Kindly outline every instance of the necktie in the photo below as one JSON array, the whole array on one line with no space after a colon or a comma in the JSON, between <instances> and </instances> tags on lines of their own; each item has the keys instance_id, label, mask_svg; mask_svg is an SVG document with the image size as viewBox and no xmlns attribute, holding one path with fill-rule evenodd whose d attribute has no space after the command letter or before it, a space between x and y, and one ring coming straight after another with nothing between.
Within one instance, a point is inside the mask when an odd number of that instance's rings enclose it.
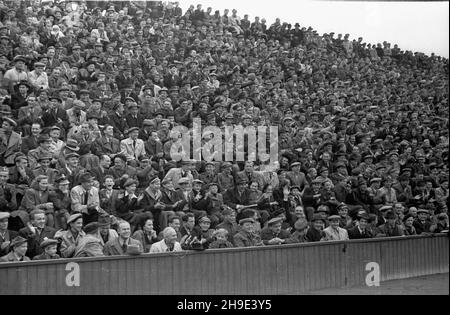
<instances>
[{"instance_id":1,"label":"necktie","mask_svg":"<svg viewBox=\"0 0 450 315\"><path fill-rule=\"evenodd\" d=\"M123 253L126 254L127 250L127 245L125 241L122 246Z\"/></svg>"},{"instance_id":2,"label":"necktie","mask_svg":"<svg viewBox=\"0 0 450 315\"><path fill-rule=\"evenodd\" d=\"M136 159L136 142L138 141L134 140L133 139L133 143L134 155Z\"/></svg>"},{"instance_id":3,"label":"necktie","mask_svg":"<svg viewBox=\"0 0 450 315\"><path fill-rule=\"evenodd\" d=\"M88 192L85 192L84 195L84 205L87 205L88 203Z\"/></svg>"}]
</instances>

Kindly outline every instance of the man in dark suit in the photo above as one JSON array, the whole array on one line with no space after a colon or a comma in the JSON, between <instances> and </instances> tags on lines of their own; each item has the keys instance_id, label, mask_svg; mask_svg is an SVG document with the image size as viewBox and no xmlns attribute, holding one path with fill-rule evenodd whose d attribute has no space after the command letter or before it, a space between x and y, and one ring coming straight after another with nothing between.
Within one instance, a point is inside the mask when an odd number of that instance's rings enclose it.
<instances>
[{"instance_id":1,"label":"man in dark suit","mask_svg":"<svg viewBox=\"0 0 450 315\"><path fill-rule=\"evenodd\" d=\"M110 122L111 124L114 128L114 137L120 140L124 138L125 131L129 128L126 120L124 116L123 115L124 111L124 107L122 103L116 103L113 107L113 111L114 111L110 116Z\"/></svg>"},{"instance_id":2,"label":"man in dark suit","mask_svg":"<svg viewBox=\"0 0 450 315\"><path fill-rule=\"evenodd\" d=\"M43 122L45 127L56 126L60 127L66 132L69 126L69 121L66 110L62 109L62 100L58 97L54 96L49 98L50 103L48 109L43 112L42 117Z\"/></svg>"},{"instance_id":3,"label":"man in dark suit","mask_svg":"<svg viewBox=\"0 0 450 315\"><path fill-rule=\"evenodd\" d=\"M223 198L226 205L240 213L243 207L250 204L250 195L251 191L246 187L248 182L245 178L238 178L235 188L229 189L224 194Z\"/></svg>"},{"instance_id":4,"label":"man in dark suit","mask_svg":"<svg viewBox=\"0 0 450 315\"><path fill-rule=\"evenodd\" d=\"M110 256L132 254L139 254L143 252L143 247L140 241L131 238L131 230L129 222L122 222L119 224L118 231L119 237L108 241L104 247L103 252L106 256Z\"/></svg>"},{"instance_id":5,"label":"man in dark suit","mask_svg":"<svg viewBox=\"0 0 450 315\"><path fill-rule=\"evenodd\" d=\"M6 117L2 117L2 125L0 129L0 165L5 165L12 166L14 163L14 158L17 153L20 152L21 144L21 136L17 133L12 130L17 127L17 123L12 118Z\"/></svg>"},{"instance_id":6,"label":"man in dark suit","mask_svg":"<svg viewBox=\"0 0 450 315\"><path fill-rule=\"evenodd\" d=\"M373 236L371 232L367 229L367 225L369 220L369 216L366 214L362 214L357 216L357 222L355 226L349 229L348 228L348 233L349 239L359 239L372 238Z\"/></svg>"},{"instance_id":7,"label":"man in dark suit","mask_svg":"<svg viewBox=\"0 0 450 315\"><path fill-rule=\"evenodd\" d=\"M94 154L100 157L102 155L106 155L112 158L120 152L120 141L114 137L114 127L111 125L106 125L104 129L104 136L95 140L92 147L92 150Z\"/></svg>"},{"instance_id":8,"label":"man in dark suit","mask_svg":"<svg viewBox=\"0 0 450 315\"><path fill-rule=\"evenodd\" d=\"M43 253L43 251L40 245L45 238L53 238L56 232L54 228L46 226L46 216L44 210L37 209L30 212L30 216L31 222L28 222L26 227L19 230L19 235L27 239L28 244L28 248L26 256L33 257Z\"/></svg>"},{"instance_id":9,"label":"man in dark suit","mask_svg":"<svg viewBox=\"0 0 450 315\"><path fill-rule=\"evenodd\" d=\"M128 113L125 117L127 124L129 128L134 127L136 127L141 128L143 123L144 118L139 112L139 108L136 102L131 102L128 108Z\"/></svg>"}]
</instances>

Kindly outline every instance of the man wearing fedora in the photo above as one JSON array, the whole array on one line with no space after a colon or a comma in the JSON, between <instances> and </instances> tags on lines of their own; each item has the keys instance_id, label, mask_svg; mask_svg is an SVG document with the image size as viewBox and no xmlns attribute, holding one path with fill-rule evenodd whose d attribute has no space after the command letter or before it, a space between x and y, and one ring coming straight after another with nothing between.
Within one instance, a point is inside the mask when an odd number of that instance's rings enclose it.
<instances>
[{"instance_id":1,"label":"man wearing fedora","mask_svg":"<svg viewBox=\"0 0 450 315\"><path fill-rule=\"evenodd\" d=\"M27 244L27 240L21 236L17 236L11 241L10 248L12 249L11 252L4 256L0 257L0 262L11 262L26 261L30 261L30 258L26 256L28 246Z\"/></svg>"},{"instance_id":2,"label":"man wearing fedora","mask_svg":"<svg viewBox=\"0 0 450 315\"><path fill-rule=\"evenodd\" d=\"M128 255L126 254L132 255L139 254L143 252L143 248L141 242L132 238L131 237L131 228L129 222L123 221L119 223L118 231L119 237L111 240L106 243L103 250L105 256Z\"/></svg>"},{"instance_id":3,"label":"man wearing fedora","mask_svg":"<svg viewBox=\"0 0 450 315\"><path fill-rule=\"evenodd\" d=\"M5 166L14 166L14 158L17 153L20 152L21 146L21 136L13 130L17 127L17 123L14 119L3 116L2 119L2 124L0 130L0 165Z\"/></svg>"},{"instance_id":4,"label":"man wearing fedora","mask_svg":"<svg viewBox=\"0 0 450 315\"><path fill-rule=\"evenodd\" d=\"M325 235L323 231L325 224L325 220L321 214L319 213L315 213L312 218L311 222L311 226L309 227L307 232L306 235L306 240L309 242L319 242Z\"/></svg>"}]
</instances>

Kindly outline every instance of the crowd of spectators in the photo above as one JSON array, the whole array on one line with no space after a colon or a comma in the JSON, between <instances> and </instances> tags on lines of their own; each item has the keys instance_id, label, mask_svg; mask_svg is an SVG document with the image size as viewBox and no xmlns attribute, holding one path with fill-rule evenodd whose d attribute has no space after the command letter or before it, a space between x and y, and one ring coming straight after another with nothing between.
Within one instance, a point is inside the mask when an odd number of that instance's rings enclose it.
<instances>
[{"instance_id":1,"label":"crowd of spectators","mask_svg":"<svg viewBox=\"0 0 450 315\"><path fill-rule=\"evenodd\" d=\"M397 45L366 43L360 38L351 40L348 34L319 34L311 27L283 23L278 19L270 26L265 19L240 17L236 10L220 12L193 6L184 13L178 4L155 1L0 1L0 223L0 261L11 261L149 253L395 236L448 232L448 58L401 50ZM176 162L172 149L184 135L171 129L178 126L190 128L197 117L204 126L277 126L279 160L269 169L246 151L247 161L207 161L190 158ZM211 137L203 136L201 143L211 142Z\"/></svg>"}]
</instances>

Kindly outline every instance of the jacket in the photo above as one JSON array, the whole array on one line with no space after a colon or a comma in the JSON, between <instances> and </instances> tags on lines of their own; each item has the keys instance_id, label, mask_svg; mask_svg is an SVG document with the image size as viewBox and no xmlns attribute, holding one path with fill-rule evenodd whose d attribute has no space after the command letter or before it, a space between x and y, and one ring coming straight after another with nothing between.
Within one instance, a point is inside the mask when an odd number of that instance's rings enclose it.
<instances>
[{"instance_id":1,"label":"jacket","mask_svg":"<svg viewBox=\"0 0 450 315\"><path fill-rule=\"evenodd\" d=\"M18 260L14 252L10 252L10 253L4 256L0 257L0 262L9 262L26 261L30 261L30 258L26 256L23 257L22 260Z\"/></svg>"},{"instance_id":2,"label":"jacket","mask_svg":"<svg viewBox=\"0 0 450 315\"><path fill-rule=\"evenodd\" d=\"M169 251L167 246L164 240L161 240L161 241L154 243L151 247L149 253L164 253ZM179 242L175 242L172 252L182 251L182 248Z\"/></svg>"},{"instance_id":3,"label":"jacket","mask_svg":"<svg viewBox=\"0 0 450 315\"><path fill-rule=\"evenodd\" d=\"M360 231L358 227L359 226L355 226L351 228L350 228L347 230L349 239L359 239L372 238L373 236L371 232L367 229L363 232Z\"/></svg>"},{"instance_id":4,"label":"jacket","mask_svg":"<svg viewBox=\"0 0 450 315\"><path fill-rule=\"evenodd\" d=\"M236 247L244 247L259 246L263 245L261 238L258 234L254 233L250 233L243 231L241 231L234 235L234 243Z\"/></svg>"},{"instance_id":5,"label":"jacket","mask_svg":"<svg viewBox=\"0 0 450 315\"><path fill-rule=\"evenodd\" d=\"M26 256L32 257L44 253L40 245L42 241L46 238L53 239L56 232L55 228L45 226L39 235L37 232L33 235L29 227L25 227L19 230L19 235L27 239L28 247L26 254Z\"/></svg>"},{"instance_id":6,"label":"jacket","mask_svg":"<svg viewBox=\"0 0 450 315\"><path fill-rule=\"evenodd\" d=\"M84 231L80 231L75 239L74 235L70 229L69 229L65 231L58 231L55 235L55 239L59 239L61 240L60 247L60 253L63 258L69 258L73 257L76 247L80 241L85 235Z\"/></svg>"},{"instance_id":7,"label":"jacket","mask_svg":"<svg viewBox=\"0 0 450 315\"><path fill-rule=\"evenodd\" d=\"M325 235L324 236L321 240L324 241L339 241L348 240L349 238L347 230L344 229L340 227L337 227L337 229L335 229L330 226L326 228L323 231Z\"/></svg>"},{"instance_id":8,"label":"jacket","mask_svg":"<svg viewBox=\"0 0 450 315\"><path fill-rule=\"evenodd\" d=\"M88 199L86 205L84 202L85 191L81 185L73 187L70 193L72 206L72 210L75 212L88 213L87 205L94 205L98 210L100 203L98 191L97 187L92 187L88 194Z\"/></svg>"},{"instance_id":9,"label":"jacket","mask_svg":"<svg viewBox=\"0 0 450 315\"><path fill-rule=\"evenodd\" d=\"M104 256L103 251L103 247L104 247L100 239L94 236L95 235L86 234L83 238L82 237L75 248L75 251L73 257L99 257Z\"/></svg>"},{"instance_id":10,"label":"jacket","mask_svg":"<svg viewBox=\"0 0 450 315\"><path fill-rule=\"evenodd\" d=\"M123 250L121 245L120 244L120 237L114 239L107 242L104 247L103 250L104 255L107 256L126 255L126 254ZM134 245L138 246L141 253L143 252L143 248L141 242L132 238L127 239L129 240L128 245Z\"/></svg>"},{"instance_id":11,"label":"jacket","mask_svg":"<svg viewBox=\"0 0 450 315\"><path fill-rule=\"evenodd\" d=\"M136 143L134 146L134 142L131 138L127 138L127 139L122 140L120 144L121 151L123 151L127 159L127 161L134 160L138 161L137 160L142 156L146 155L145 146L144 142L140 139L135 139Z\"/></svg>"},{"instance_id":12,"label":"jacket","mask_svg":"<svg viewBox=\"0 0 450 315\"><path fill-rule=\"evenodd\" d=\"M279 238L287 241L285 242L288 243L289 243L291 236L291 234L286 230L281 229L280 233L276 234L269 228L267 227L261 230L261 238L263 242L265 245L269 245L269 241L274 238Z\"/></svg>"},{"instance_id":13,"label":"jacket","mask_svg":"<svg viewBox=\"0 0 450 315\"><path fill-rule=\"evenodd\" d=\"M143 230L137 230L132 236L133 239L140 241L143 246L143 251L144 253L148 253L149 252L152 245L158 241L158 236L152 237L145 233L144 232Z\"/></svg>"},{"instance_id":14,"label":"jacket","mask_svg":"<svg viewBox=\"0 0 450 315\"><path fill-rule=\"evenodd\" d=\"M106 137L102 137L95 140L92 146L92 153L98 156L105 155L103 154L110 156L108 155L118 154L121 150L120 146L120 142L118 139L114 138L109 139L109 142Z\"/></svg>"},{"instance_id":15,"label":"jacket","mask_svg":"<svg viewBox=\"0 0 450 315\"><path fill-rule=\"evenodd\" d=\"M21 151L21 141L22 143L21 136L17 133L13 131L12 131L7 143L8 144L6 144L1 141L0 142L0 160L2 159L5 165L11 165L15 164L14 159L16 153Z\"/></svg>"}]
</instances>

